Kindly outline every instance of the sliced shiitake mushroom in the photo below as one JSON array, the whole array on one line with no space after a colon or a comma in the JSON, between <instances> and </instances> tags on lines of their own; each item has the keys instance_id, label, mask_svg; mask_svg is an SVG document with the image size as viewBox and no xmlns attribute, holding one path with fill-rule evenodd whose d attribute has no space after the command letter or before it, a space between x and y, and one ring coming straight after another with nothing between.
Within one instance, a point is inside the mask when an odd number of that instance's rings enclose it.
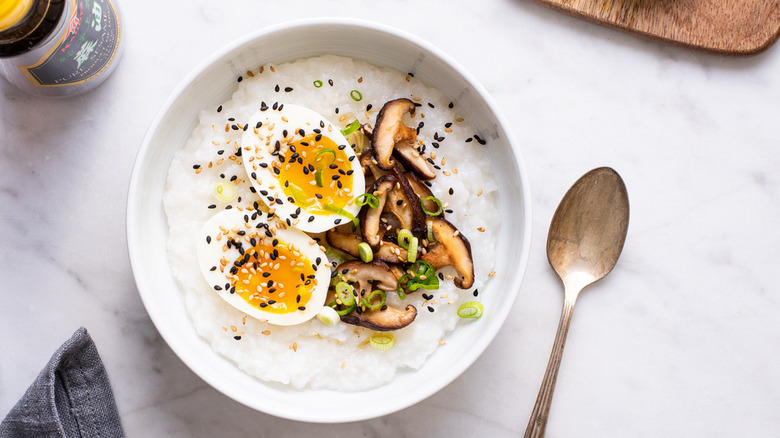
<instances>
[{"instance_id":1,"label":"sliced shiitake mushroom","mask_svg":"<svg viewBox=\"0 0 780 438\"><path fill-rule=\"evenodd\" d=\"M437 242L435 246L420 258L431 264L436 270L446 266L453 266L458 275L453 281L456 286L462 289L468 289L474 284L474 269L470 244L466 238L447 220L440 218L427 219L432 222L432 230Z\"/></svg>"},{"instance_id":2,"label":"sliced shiitake mushroom","mask_svg":"<svg viewBox=\"0 0 780 438\"><path fill-rule=\"evenodd\" d=\"M393 169L393 173L399 186L402 190L412 214L412 219L411 232L420 238L423 238L427 232L426 217L422 209L422 206L419 198L399 166L395 166Z\"/></svg>"},{"instance_id":3,"label":"sliced shiitake mushroom","mask_svg":"<svg viewBox=\"0 0 780 438\"><path fill-rule=\"evenodd\" d=\"M391 175L385 175L375 181L367 192L377 198L378 202L378 208L364 207L361 212L361 231L364 239L373 249L377 249L383 236L379 234L382 227L381 216L387 203L389 193L394 190L396 183L395 177Z\"/></svg>"},{"instance_id":4,"label":"sliced shiitake mushroom","mask_svg":"<svg viewBox=\"0 0 780 438\"><path fill-rule=\"evenodd\" d=\"M436 175L426 158L418 151L414 144L406 143L396 143L393 153L393 155L401 161L408 170L414 170L423 180L430 180L435 179Z\"/></svg>"},{"instance_id":5,"label":"sliced shiitake mushroom","mask_svg":"<svg viewBox=\"0 0 780 438\"><path fill-rule=\"evenodd\" d=\"M359 235L342 233L330 229L326 234L326 238L330 246L345 252L355 257L359 257L358 245L364 240ZM374 259L389 263L406 263L408 256L407 251L399 246L386 240L380 241L378 249L373 251Z\"/></svg>"},{"instance_id":6,"label":"sliced shiitake mushroom","mask_svg":"<svg viewBox=\"0 0 780 438\"><path fill-rule=\"evenodd\" d=\"M344 280L354 285L359 299L369 294L372 290L379 289L385 291L396 291L398 287L398 279L386 264L379 262L364 263L356 261L342 263L337 269L343 276ZM379 309L357 309L353 312L340 318L343 322L368 328L373 330L382 331L396 330L407 326L416 318L417 312L416 308L411 305L406 306L405 310L399 310L387 305Z\"/></svg>"},{"instance_id":7,"label":"sliced shiitake mushroom","mask_svg":"<svg viewBox=\"0 0 780 438\"><path fill-rule=\"evenodd\" d=\"M392 156L395 145L399 143L412 144L416 143L417 139L416 129L408 127L402 121L403 115L408 113L410 114L414 112L415 108L414 102L405 98L399 98L386 103L377 115L376 124L372 132L371 141L371 146L375 158L379 167L385 170L392 170L394 165Z\"/></svg>"}]
</instances>

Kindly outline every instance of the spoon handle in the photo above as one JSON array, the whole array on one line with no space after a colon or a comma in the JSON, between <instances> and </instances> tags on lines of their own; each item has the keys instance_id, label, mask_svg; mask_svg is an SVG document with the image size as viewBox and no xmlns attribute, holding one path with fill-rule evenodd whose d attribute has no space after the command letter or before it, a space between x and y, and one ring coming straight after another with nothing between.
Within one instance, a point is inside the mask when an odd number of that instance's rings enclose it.
<instances>
[{"instance_id":1,"label":"spoon handle","mask_svg":"<svg viewBox=\"0 0 780 438\"><path fill-rule=\"evenodd\" d=\"M538 437L543 437L545 432L554 389L565 343L572 316L575 301L568 298L564 300L564 305L555 340L546 371L524 436L525 438Z\"/></svg>"}]
</instances>

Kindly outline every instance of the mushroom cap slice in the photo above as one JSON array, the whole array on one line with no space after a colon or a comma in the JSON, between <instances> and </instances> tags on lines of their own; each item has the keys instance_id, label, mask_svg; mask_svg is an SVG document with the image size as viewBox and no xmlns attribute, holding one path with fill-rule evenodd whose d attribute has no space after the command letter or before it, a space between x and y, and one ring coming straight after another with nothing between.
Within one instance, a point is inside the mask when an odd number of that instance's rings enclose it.
<instances>
[{"instance_id":1,"label":"mushroom cap slice","mask_svg":"<svg viewBox=\"0 0 780 438\"><path fill-rule=\"evenodd\" d=\"M396 330L405 327L413 322L417 315L417 311L415 307L410 304L402 311L389 306L384 310L376 310L366 311L359 313L356 311L341 317L343 322L368 328L377 331L387 331Z\"/></svg>"},{"instance_id":2,"label":"mushroom cap slice","mask_svg":"<svg viewBox=\"0 0 780 438\"><path fill-rule=\"evenodd\" d=\"M379 262L364 263L357 261L349 261L338 266L337 271L343 275L346 281L357 285L356 289L359 298L365 296L374 289L380 289L386 291L395 291L398 287L398 279L386 264ZM417 312L415 306L409 305L402 311L388 305L382 309L366 310L357 309L353 312L340 318L343 322L379 331L387 331L400 329L410 324L416 318Z\"/></svg>"},{"instance_id":3,"label":"mushroom cap slice","mask_svg":"<svg viewBox=\"0 0 780 438\"><path fill-rule=\"evenodd\" d=\"M393 173L405 197L408 202L408 206L411 210L412 216L412 223L411 230L415 236L421 239L427 234L426 216L423 211L420 199L415 192L399 166L395 166L393 169Z\"/></svg>"},{"instance_id":4,"label":"mushroom cap slice","mask_svg":"<svg viewBox=\"0 0 780 438\"><path fill-rule=\"evenodd\" d=\"M385 170L392 170L394 164L391 158L394 148L397 143L407 143L414 144L417 140L416 129L405 126L402 120L403 115L407 113L413 113L415 109L414 102L405 98L399 98L386 103L377 115L376 124L372 131L371 142L371 146L374 156L377 161L379 167Z\"/></svg>"},{"instance_id":5,"label":"mushroom cap slice","mask_svg":"<svg viewBox=\"0 0 780 438\"><path fill-rule=\"evenodd\" d=\"M444 219L440 218L432 218L432 229L437 241L436 246L421 257L422 260L431 264L436 270L446 266L453 266L459 275L453 281L456 286L462 289L468 289L474 284L474 269L470 243L451 223Z\"/></svg>"},{"instance_id":6,"label":"mushroom cap slice","mask_svg":"<svg viewBox=\"0 0 780 438\"><path fill-rule=\"evenodd\" d=\"M347 253L354 257L359 257L358 245L363 241L360 235L340 233L334 230L330 230L325 234L329 245ZM407 250L386 240L381 240L378 250L374 251L374 259L388 263L406 263L408 256Z\"/></svg>"},{"instance_id":7,"label":"mushroom cap slice","mask_svg":"<svg viewBox=\"0 0 780 438\"><path fill-rule=\"evenodd\" d=\"M361 226L361 232L365 240L373 249L377 249L382 239L384 233L381 232L382 225L381 216L388 200L388 195L394 188L396 184L395 178L391 175L385 175L375 181L367 192L376 197L378 201L378 208L365 207L362 209L360 222Z\"/></svg>"},{"instance_id":8,"label":"mushroom cap slice","mask_svg":"<svg viewBox=\"0 0 780 438\"><path fill-rule=\"evenodd\" d=\"M403 162L406 168L410 170L414 170L423 180L431 180L435 178L436 174L429 165L429 163L424 156L420 154L417 148L412 143L396 143L393 154L399 161Z\"/></svg>"}]
</instances>

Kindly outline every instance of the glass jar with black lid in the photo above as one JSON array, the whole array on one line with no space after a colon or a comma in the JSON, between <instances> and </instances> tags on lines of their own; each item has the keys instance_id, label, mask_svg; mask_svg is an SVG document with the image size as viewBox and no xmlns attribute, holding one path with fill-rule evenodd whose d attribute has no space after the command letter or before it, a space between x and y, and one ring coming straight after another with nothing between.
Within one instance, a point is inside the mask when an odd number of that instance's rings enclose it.
<instances>
[{"instance_id":1,"label":"glass jar with black lid","mask_svg":"<svg viewBox=\"0 0 780 438\"><path fill-rule=\"evenodd\" d=\"M121 55L122 31L119 12L113 0L3 0L0 4L0 73L20 89L39 96L70 96L90 90L104 81L114 69Z\"/></svg>"}]
</instances>

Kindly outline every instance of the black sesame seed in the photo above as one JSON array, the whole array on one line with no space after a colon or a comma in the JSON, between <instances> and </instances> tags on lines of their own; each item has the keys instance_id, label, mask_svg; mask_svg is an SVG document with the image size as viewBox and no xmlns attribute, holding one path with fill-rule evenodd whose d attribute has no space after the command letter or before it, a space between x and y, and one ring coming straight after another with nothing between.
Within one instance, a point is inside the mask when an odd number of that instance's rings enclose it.
<instances>
[{"instance_id":1,"label":"black sesame seed","mask_svg":"<svg viewBox=\"0 0 780 438\"><path fill-rule=\"evenodd\" d=\"M479 289L475 289L473 292L473 296L476 297L477 297L479 293L478 290Z\"/></svg>"},{"instance_id":2,"label":"black sesame seed","mask_svg":"<svg viewBox=\"0 0 780 438\"><path fill-rule=\"evenodd\" d=\"M388 307L387 305L383 305L380 309L380 311L385 311Z\"/></svg>"},{"instance_id":3,"label":"black sesame seed","mask_svg":"<svg viewBox=\"0 0 780 438\"><path fill-rule=\"evenodd\" d=\"M233 337L235 340L241 340L241 336L239 335L237 335Z\"/></svg>"},{"instance_id":4,"label":"black sesame seed","mask_svg":"<svg viewBox=\"0 0 780 438\"><path fill-rule=\"evenodd\" d=\"M212 266L210 269L211 272L216 271L217 267L216 266Z\"/></svg>"},{"instance_id":5,"label":"black sesame seed","mask_svg":"<svg viewBox=\"0 0 780 438\"><path fill-rule=\"evenodd\" d=\"M285 92L292 92L293 90L293 88L291 87L287 87L283 90L285 90Z\"/></svg>"},{"instance_id":6,"label":"black sesame seed","mask_svg":"<svg viewBox=\"0 0 780 438\"><path fill-rule=\"evenodd\" d=\"M235 130L239 130L240 129L236 124L232 124L234 125L231 125L231 129Z\"/></svg>"},{"instance_id":7,"label":"black sesame seed","mask_svg":"<svg viewBox=\"0 0 780 438\"><path fill-rule=\"evenodd\" d=\"M218 291L221 291L222 289L222 287L218 285L214 285L214 287L213 288Z\"/></svg>"},{"instance_id":8,"label":"black sesame seed","mask_svg":"<svg viewBox=\"0 0 780 438\"><path fill-rule=\"evenodd\" d=\"M300 306L299 305L298 310L303 311L307 310L306 309L306 307L304 306Z\"/></svg>"},{"instance_id":9,"label":"black sesame seed","mask_svg":"<svg viewBox=\"0 0 780 438\"><path fill-rule=\"evenodd\" d=\"M315 218L314 216L310 216L308 219L308 222L312 222L316 219Z\"/></svg>"},{"instance_id":10,"label":"black sesame seed","mask_svg":"<svg viewBox=\"0 0 780 438\"><path fill-rule=\"evenodd\" d=\"M196 165L193 165L193 169L198 169L202 166L198 164L194 164Z\"/></svg>"},{"instance_id":11,"label":"black sesame seed","mask_svg":"<svg viewBox=\"0 0 780 438\"><path fill-rule=\"evenodd\" d=\"M237 82L240 82L238 83L242 82L243 78L244 77L240 76L237 78Z\"/></svg>"},{"instance_id":12,"label":"black sesame seed","mask_svg":"<svg viewBox=\"0 0 780 438\"><path fill-rule=\"evenodd\" d=\"M452 195L454 194L454 190L453 188L449 188L448 193L450 194L448 195Z\"/></svg>"},{"instance_id":13,"label":"black sesame seed","mask_svg":"<svg viewBox=\"0 0 780 438\"><path fill-rule=\"evenodd\" d=\"M339 114L339 108L335 108L335 114Z\"/></svg>"},{"instance_id":14,"label":"black sesame seed","mask_svg":"<svg viewBox=\"0 0 780 438\"><path fill-rule=\"evenodd\" d=\"M328 83L331 87L332 85L333 87L334 83L332 79L328 79Z\"/></svg>"},{"instance_id":15,"label":"black sesame seed","mask_svg":"<svg viewBox=\"0 0 780 438\"><path fill-rule=\"evenodd\" d=\"M453 123L449 122L445 124L445 128L449 128L453 125L451 124Z\"/></svg>"},{"instance_id":16,"label":"black sesame seed","mask_svg":"<svg viewBox=\"0 0 780 438\"><path fill-rule=\"evenodd\" d=\"M435 107L432 103L428 102L428 106L431 108L435 108Z\"/></svg>"},{"instance_id":17,"label":"black sesame seed","mask_svg":"<svg viewBox=\"0 0 780 438\"><path fill-rule=\"evenodd\" d=\"M366 107L366 111L370 111L371 110L373 106L372 104L368 104Z\"/></svg>"},{"instance_id":18,"label":"black sesame seed","mask_svg":"<svg viewBox=\"0 0 780 438\"><path fill-rule=\"evenodd\" d=\"M454 107L454 103L452 102L451 102L448 104L448 108L452 109Z\"/></svg>"},{"instance_id":19,"label":"black sesame seed","mask_svg":"<svg viewBox=\"0 0 780 438\"><path fill-rule=\"evenodd\" d=\"M217 111L218 113L222 111L223 108L221 104L219 107L218 105Z\"/></svg>"},{"instance_id":20,"label":"black sesame seed","mask_svg":"<svg viewBox=\"0 0 780 438\"><path fill-rule=\"evenodd\" d=\"M261 106L260 109L261 111L265 111L269 108L265 102L261 102ZM258 127L259 129L259 126Z\"/></svg>"},{"instance_id":21,"label":"black sesame seed","mask_svg":"<svg viewBox=\"0 0 780 438\"><path fill-rule=\"evenodd\" d=\"M280 90L280 86L277 84L274 89L276 91L274 92L279 92Z\"/></svg>"},{"instance_id":22,"label":"black sesame seed","mask_svg":"<svg viewBox=\"0 0 780 438\"><path fill-rule=\"evenodd\" d=\"M217 206L214 204L212 204L208 206L208 209L215 209Z\"/></svg>"},{"instance_id":23,"label":"black sesame seed","mask_svg":"<svg viewBox=\"0 0 780 438\"><path fill-rule=\"evenodd\" d=\"M212 239L211 240L211 236L206 236L206 240L207 244L210 244Z\"/></svg>"},{"instance_id":24,"label":"black sesame seed","mask_svg":"<svg viewBox=\"0 0 780 438\"><path fill-rule=\"evenodd\" d=\"M474 140L473 139L473 138L470 137L466 139L465 142L468 143Z\"/></svg>"},{"instance_id":25,"label":"black sesame seed","mask_svg":"<svg viewBox=\"0 0 780 438\"><path fill-rule=\"evenodd\" d=\"M432 313L436 310L431 306L427 306L428 311Z\"/></svg>"},{"instance_id":26,"label":"black sesame seed","mask_svg":"<svg viewBox=\"0 0 780 438\"><path fill-rule=\"evenodd\" d=\"M449 214L452 214L453 212L453 210L451 209L445 209L444 211Z\"/></svg>"}]
</instances>

